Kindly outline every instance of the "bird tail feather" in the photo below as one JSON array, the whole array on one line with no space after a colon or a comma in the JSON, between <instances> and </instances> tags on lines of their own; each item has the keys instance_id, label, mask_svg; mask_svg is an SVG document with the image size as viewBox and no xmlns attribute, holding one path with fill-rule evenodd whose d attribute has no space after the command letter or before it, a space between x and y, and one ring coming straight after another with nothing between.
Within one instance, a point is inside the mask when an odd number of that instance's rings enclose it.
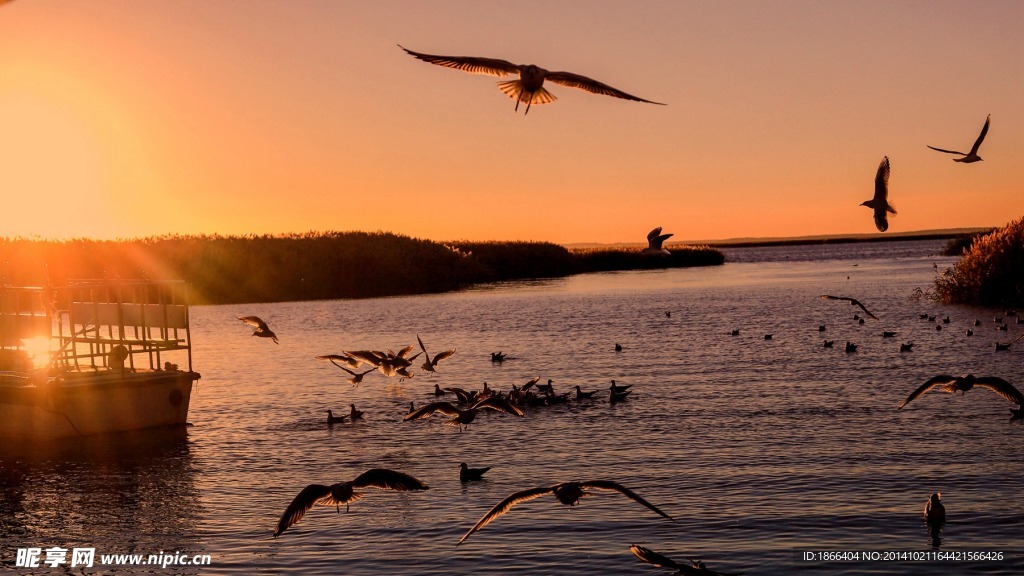
<instances>
[{"instance_id":1,"label":"bird tail feather","mask_svg":"<svg viewBox=\"0 0 1024 576\"><path fill-rule=\"evenodd\" d=\"M497 83L500 90L511 98L525 104L536 105L551 103L557 99L555 96L542 87L532 92L524 91L520 80L510 80Z\"/></svg>"}]
</instances>

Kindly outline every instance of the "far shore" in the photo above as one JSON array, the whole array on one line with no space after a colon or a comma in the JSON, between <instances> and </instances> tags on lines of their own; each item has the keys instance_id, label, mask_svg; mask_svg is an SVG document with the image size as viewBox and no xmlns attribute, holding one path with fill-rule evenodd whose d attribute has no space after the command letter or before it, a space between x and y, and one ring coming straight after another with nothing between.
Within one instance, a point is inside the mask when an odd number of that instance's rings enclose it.
<instances>
[{"instance_id":1,"label":"far shore","mask_svg":"<svg viewBox=\"0 0 1024 576\"><path fill-rule=\"evenodd\" d=\"M923 240L940 240L958 238L963 236L992 231L995 227L980 227L976 228L966 228L916 231L893 233L882 233L792 237L788 238L740 238L675 242L666 243L666 248L699 245L715 248L765 247L776 246L859 243L866 242L881 242ZM615 244L574 243L564 245L570 249L620 249L640 247L639 243Z\"/></svg>"}]
</instances>

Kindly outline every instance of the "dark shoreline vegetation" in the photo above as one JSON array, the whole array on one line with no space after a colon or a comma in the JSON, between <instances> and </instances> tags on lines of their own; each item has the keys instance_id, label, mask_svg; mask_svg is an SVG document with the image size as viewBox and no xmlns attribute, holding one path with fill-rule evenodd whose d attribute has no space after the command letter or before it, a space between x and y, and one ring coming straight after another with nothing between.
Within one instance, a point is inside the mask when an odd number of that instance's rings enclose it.
<instances>
[{"instance_id":1,"label":"dark shoreline vegetation","mask_svg":"<svg viewBox=\"0 0 1024 576\"><path fill-rule=\"evenodd\" d=\"M7 285L61 285L75 279L184 280L190 287L193 304L223 304L373 297L446 292L480 283L533 278L552 278L587 272L721 265L726 260L720 251L704 246L672 246L672 256L642 256L639 249L572 249L546 242L437 242L382 232L314 232L276 236L168 236L129 240L98 240L80 239L61 241L0 238L0 278Z\"/></svg>"},{"instance_id":2,"label":"dark shoreline vegetation","mask_svg":"<svg viewBox=\"0 0 1024 576\"><path fill-rule=\"evenodd\" d=\"M1019 307L1024 306L1024 216L986 235L966 240L960 249L963 256L956 264L936 279L937 294L940 300L949 303ZM951 243L946 250L958 248Z\"/></svg>"}]
</instances>

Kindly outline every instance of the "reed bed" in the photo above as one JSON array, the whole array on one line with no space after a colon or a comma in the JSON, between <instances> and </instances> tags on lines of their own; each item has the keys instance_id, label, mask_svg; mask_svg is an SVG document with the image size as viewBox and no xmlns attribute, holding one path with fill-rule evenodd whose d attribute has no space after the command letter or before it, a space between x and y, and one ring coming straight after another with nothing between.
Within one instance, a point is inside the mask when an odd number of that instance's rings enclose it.
<instances>
[{"instance_id":1,"label":"reed bed","mask_svg":"<svg viewBox=\"0 0 1024 576\"><path fill-rule=\"evenodd\" d=\"M670 257L641 258L639 249L602 251L570 250L555 244L540 242L437 242L384 232L312 232L303 234L232 236L165 236L126 240L101 240L79 239L63 241L0 238L0 282L12 285L61 285L73 279L117 279L184 280L190 287L193 303L239 303L370 297L445 292L478 283L514 279L559 277L582 272L722 264L725 256L711 248L679 249Z\"/></svg>"},{"instance_id":2,"label":"reed bed","mask_svg":"<svg viewBox=\"0 0 1024 576\"><path fill-rule=\"evenodd\" d=\"M1024 306L1024 216L999 229L978 238L964 251L962 259L936 279L936 290L940 299L948 303L956 303L995 306Z\"/></svg>"}]
</instances>

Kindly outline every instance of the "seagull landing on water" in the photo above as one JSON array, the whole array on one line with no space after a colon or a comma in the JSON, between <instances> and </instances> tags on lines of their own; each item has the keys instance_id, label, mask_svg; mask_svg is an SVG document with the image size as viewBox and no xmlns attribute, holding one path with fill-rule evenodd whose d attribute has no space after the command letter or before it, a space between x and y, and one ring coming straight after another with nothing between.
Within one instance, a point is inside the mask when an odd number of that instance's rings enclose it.
<instances>
[{"instance_id":1,"label":"seagull landing on water","mask_svg":"<svg viewBox=\"0 0 1024 576\"><path fill-rule=\"evenodd\" d=\"M888 182L890 170L889 158L885 156L879 165L875 179L875 191L872 199L864 202L860 205L865 206L873 209L876 228L881 232L885 232L888 227L887 213L896 214L896 210L888 201Z\"/></svg>"},{"instance_id":2,"label":"seagull landing on water","mask_svg":"<svg viewBox=\"0 0 1024 576\"><path fill-rule=\"evenodd\" d=\"M526 103L526 114L532 104L547 104L557 99L543 87L545 80L596 94L601 94L634 101L663 105L664 104L637 97L592 79L571 72L549 71L534 65L518 65L505 60L477 57L430 55L409 50L399 45L408 54L418 59L437 65L460 70L473 74L482 74L500 77L512 74L518 74L520 79L498 82L498 87L503 93L516 100L516 112L520 103Z\"/></svg>"},{"instance_id":3,"label":"seagull landing on water","mask_svg":"<svg viewBox=\"0 0 1024 576\"><path fill-rule=\"evenodd\" d=\"M642 249L641 254L646 255L662 255L667 256L672 254L668 250L663 248L663 242L675 234L670 233L668 234L661 234L662 227L657 227L649 232L647 236L649 247Z\"/></svg>"},{"instance_id":4,"label":"seagull landing on water","mask_svg":"<svg viewBox=\"0 0 1024 576\"><path fill-rule=\"evenodd\" d=\"M928 148L945 153L961 155L962 158L952 159L956 162L971 163L983 160L977 153L981 145L987 134L990 123L990 115L988 115L981 131L977 139L971 149L969 153L947 150L934 147L929 145Z\"/></svg>"}]
</instances>

